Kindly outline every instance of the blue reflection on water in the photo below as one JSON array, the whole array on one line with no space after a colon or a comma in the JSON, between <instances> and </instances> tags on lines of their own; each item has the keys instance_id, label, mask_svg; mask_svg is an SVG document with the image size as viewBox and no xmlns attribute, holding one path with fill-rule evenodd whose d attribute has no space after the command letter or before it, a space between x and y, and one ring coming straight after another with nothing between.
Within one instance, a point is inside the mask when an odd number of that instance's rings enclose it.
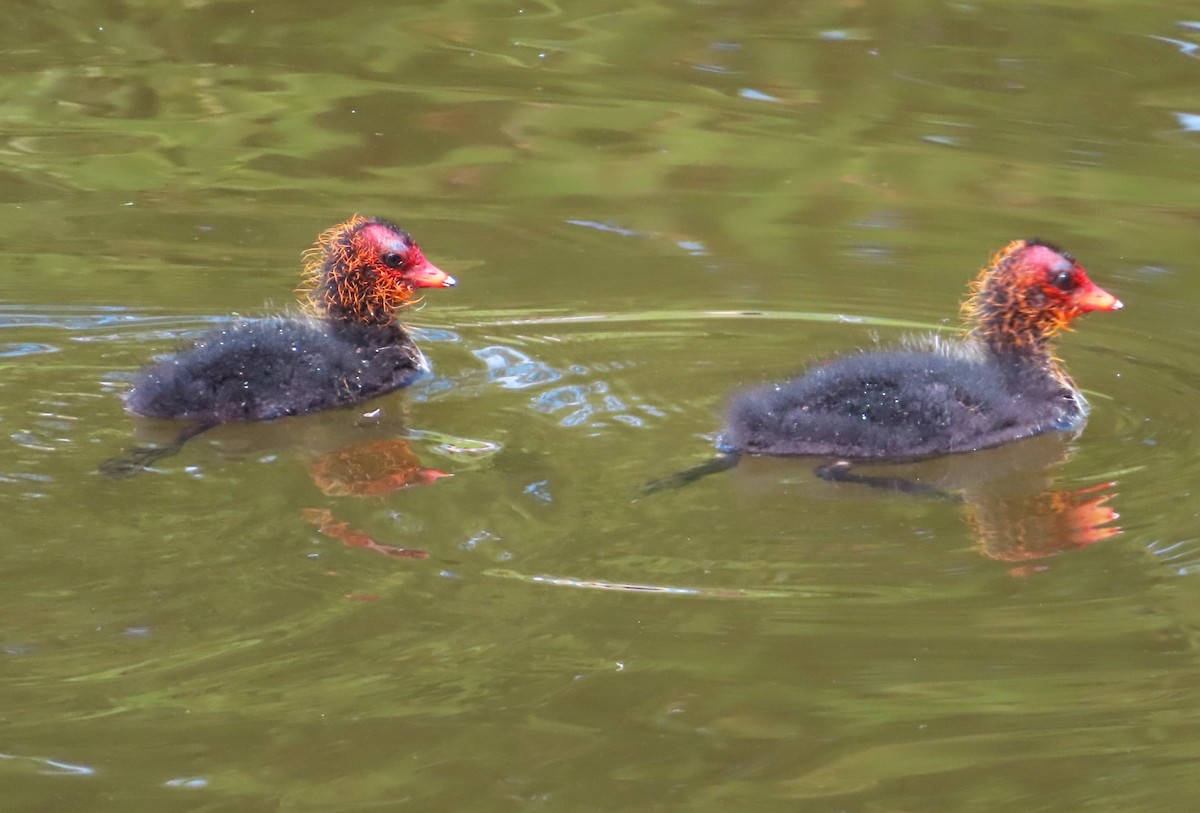
<instances>
[{"instance_id":1,"label":"blue reflection on water","mask_svg":"<svg viewBox=\"0 0 1200 813\"><path fill-rule=\"evenodd\" d=\"M20 763L25 763L39 774L48 775L90 776L96 774L96 769L89 766L68 763L49 758L24 756L4 753L0 753L0 760L10 760Z\"/></svg>"},{"instance_id":2,"label":"blue reflection on water","mask_svg":"<svg viewBox=\"0 0 1200 813\"><path fill-rule=\"evenodd\" d=\"M737 93L741 98L754 101L775 102L781 101L781 99L763 92L750 88L743 88Z\"/></svg>"},{"instance_id":3,"label":"blue reflection on water","mask_svg":"<svg viewBox=\"0 0 1200 813\"><path fill-rule=\"evenodd\" d=\"M555 416L559 425L566 427L586 426L595 428L614 422L636 427L645 426L647 416L662 417L663 411L651 405L641 403L637 396L622 397L610 391L610 382L594 378L583 382L544 387L568 376L591 376L608 371L625 369L624 363L617 361L587 365L573 364L559 370L516 349L500 345L490 345L471 352L486 364L486 382L508 389L528 389L539 387L544 389L530 396L529 405L536 412Z\"/></svg>"},{"instance_id":4,"label":"blue reflection on water","mask_svg":"<svg viewBox=\"0 0 1200 813\"><path fill-rule=\"evenodd\" d=\"M597 221L567 219L566 223L572 225L580 226L606 232L614 233L623 236L640 236L637 231Z\"/></svg>"},{"instance_id":5,"label":"blue reflection on water","mask_svg":"<svg viewBox=\"0 0 1200 813\"><path fill-rule=\"evenodd\" d=\"M1200 132L1200 114L1193 114L1181 112L1176 112L1175 115L1182 129L1189 132Z\"/></svg>"},{"instance_id":6,"label":"blue reflection on water","mask_svg":"<svg viewBox=\"0 0 1200 813\"><path fill-rule=\"evenodd\" d=\"M549 480L543 480L534 482L525 487L524 492L543 502L549 503L554 501L549 489Z\"/></svg>"},{"instance_id":7,"label":"blue reflection on water","mask_svg":"<svg viewBox=\"0 0 1200 813\"><path fill-rule=\"evenodd\" d=\"M1168 544L1155 541L1150 543L1147 548L1151 554L1168 563L1174 570L1177 575L1185 576L1200 570L1200 561L1197 560L1196 553L1195 538Z\"/></svg>"},{"instance_id":8,"label":"blue reflection on water","mask_svg":"<svg viewBox=\"0 0 1200 813\"><path fill-rule=\"evenodd\" d=\"M175 787L189 789L204 788L208 787L209 783L207 779L200 777L183 777L169 780L164 783L166 787Z\"/></svg>"},{"instance_id":9,"label":"blue reflection on water","mask_svg":"<svg viewBox=\"0 0 1200 813\"><path fill-rule=\"evenodd\" d=\"M589 393L603 394L608 390L605 382L598 381L587 384L562 386L543 393L533 399L533 409L548 414L570 409L571 411L559 421L564 426L577 426L596 412L596 406L589 404Z\"/></svg>"},{"instance_id":10,"label":"blue reflection on water","mask_svg":"<svg viewBox=\"0 0 1200 813\"><path fill-rule=\"evenodd\" d=\"M406 326L406 330L411 333L422 342L457 342L461 340L459 334L452 330L441 328Z\"/></svg>"},{"instance_id":11,"label":"blue reflection on water","mask_svg":"<svg viewBox=\"0 0 1200 813\"><path fill-rule=\"evenodd\" d=\"M46 327L72 329L84 329L124 322L131 318L126 309L118 307L89 306L84 308L67 306L42 307L34 305L0 305L0 328L23 327Z\"/></svg>"},{"instance_id":12,"label":"blue reflection on water","mask_svg":"<svg viewBox=\"0 0 1200 813\"><path fill-rule=\"evenodd\" d=\"M472 351L474 355L486 364L488 380L508 389L523 389L555 381L561 378L561 373L517 350L499 345L493 345Z\"/></svg>"},{"instance_id":13,"label":"blue reflection on water","mask_svg":"<svg viewBox=\"0 0 1200 813\"><path fill-rule=\"evenodd\" d=\"M668 235L652 232L643 232L603 222L588 220L568 219L564 222L570 225L574 225L627 237L655 239L663 237L693 256L707 256L709 252L702 241L688 238L681 239ZM763 93L758 99L769 101L780 101Z\"/></svg>"},{"instance_id":14,"label":"blue reflection on water","mask_svg":"<svg viewBox=\"0 0 1200 813\"><path fill-rule=\"evenodd\" d=\"M1148 35L1150 38L1173 45L1178 49L1181 54L1193 58L1197 58L1197 51L1200 51L1200 45L1193 43L1167 37L1155 35Z\"/></svg>"},{"instance_id":15,"label":"blue reflection on water","mask_svg":"<svg viewBox=\"0 0 1200 813\"><path fill-rule=\"evenodd\" d=\"M586 424L602 425L603 421L591 420L603 416L631 426L640 427L646 425L643 418L631 413L631 406L618 396L609 393L609 384L604 381L593 381L589 383L563 386L549 390L533 398L531 406L537 411L547 414L566 412L559 420L560 425L570 427ZM652 407L640 406L639 410L651 415L662 415L661 411Z\"/></svg>"},{"instance_id":16,"label":"blue reflection on water","mask_svg":"<svg viewBox=\"0 0 1200 813\"><path fill-rule=\"evenodd\" d=\"M12 357L59 352L59 348L49 344L33 343L0 343L0 357Z\"/></svg>"}]
</instances>

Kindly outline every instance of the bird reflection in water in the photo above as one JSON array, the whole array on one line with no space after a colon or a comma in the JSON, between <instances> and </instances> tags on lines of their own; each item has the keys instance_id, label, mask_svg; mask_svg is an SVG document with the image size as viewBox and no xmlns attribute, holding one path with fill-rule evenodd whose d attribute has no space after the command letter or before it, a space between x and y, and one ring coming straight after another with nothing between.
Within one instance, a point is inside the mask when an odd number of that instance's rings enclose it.
<instances>
[{"instance_id":1,"label":"bird reflection in water","mask_svg":"<svg viewBox=\"0 0 1200 813\"><path fill-rule=\"evenodd\" d=\"M315 485L327 496L380 497L415 486L430 484L451 474L423 466L407 441L393 438L375 440L320 455L309 464L309 471ZM320 508L305 508L301 513L305 520L316 527L320 533L337 539L347 546L366 549L394 558L428 558L428 551L384 544L336 517L331 510Z\"/></svg>"},{"instance_id":2,"label":"bird reflection in water","mask_svg":"<svg viewBox=\"0 0 1200 813\"><path fill-rule=\"evenodd\" d=\"M973 531L979 553L994 560L1011 563L1032 562L1060 553L1079 549L1120 534L1121 528L1109 525L1120 516L1108 503L1115 495L1115 480L1076 490L1047 491L1030 495L996 496L976 499L966 504L966 518ZM1046 569L1044 565L1028 564L1011 570L1014 575L1026 575Z\"/></svg>"},{"instance_id":3,"label":"bird reflection in water","mask_svg":"<svg viewBox=\"0 0 1200 813\"><path fill-rule=\"evenodd\" d=\"M1022 565L1012 570L1013 575L1025 575L1047 569L1044 564L1030 564L1120 535L1122 529L1111 524L1120 516L1109 503L1116 495L1116 481L1106 481L1080 488L1056 488L1054 472L1071 458L1074 438L1056 434L1042 436L1019 443L964 455L953 455L919 462L872 467L877 474L862 474L859 466L851 473L829 466L817 467L821 479L936 497L961 503L978 552L991 560Z\"/></svg>"}]
</instances>

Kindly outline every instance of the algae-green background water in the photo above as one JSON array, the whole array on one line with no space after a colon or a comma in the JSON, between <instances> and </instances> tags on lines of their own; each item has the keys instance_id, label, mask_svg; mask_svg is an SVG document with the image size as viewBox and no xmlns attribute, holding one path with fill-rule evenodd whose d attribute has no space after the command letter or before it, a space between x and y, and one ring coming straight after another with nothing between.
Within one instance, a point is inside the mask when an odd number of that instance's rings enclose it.
<instances>
[{"instance_id":1,"label":"algae-green background water","mask_svg":"<svg viewBox=\"0 0 1200 813\"><path fill-rule=\"evenodd\" d=\"M0 40L0 509L0 810L555 810L1192 810L1200 732L1197 457L1197 226L1200 221L1200 14L1186 3L500 2L378 2L9 4ZM729 391L781 377L841 350L954 326L966 280L1007 240L1028 235L1059 242L1128 307L1082 320L1060 351L1094 408L1085 433L917 467L917 473L967 496L964 505L821 483L802 460L755 460L680 490L637 500L639 484L706 459ZM169 439L172 427L130 419L119 402L133 369L224 318L291 308L302 252L317 232L357 211L399 220L461 286L431 293L410 317L436 376L356 410L212 431L152 472L116 483L96 475L96 464L133 443ZM423 465L455 476L369 497L332 490L320 464L341 449L400 438ZM1121 533L1089 535L1089 501L1105 498ZM334 526L415 553L419 559L344 545Z\"/></svg>"}]
</instances>

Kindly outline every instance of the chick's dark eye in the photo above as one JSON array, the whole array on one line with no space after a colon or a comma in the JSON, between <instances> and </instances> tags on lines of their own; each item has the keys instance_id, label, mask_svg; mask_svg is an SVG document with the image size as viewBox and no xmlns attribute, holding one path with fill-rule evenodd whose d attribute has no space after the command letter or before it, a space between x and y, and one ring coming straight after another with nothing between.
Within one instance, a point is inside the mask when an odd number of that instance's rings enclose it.
<instances>
[{"instance_id":1,"label":"chick's dark eye","mask_svg":"<svg viewBox=\"0 0 1200 813\"><path fill-rule=\"evenodd\" d=\"M404 259L401 254L394 252L388 252L383 255L382 260L388 267L395 269L399 269L402 267Z\"/></svg>"},{"instance_id":2,"label":"chick's dark eye","mask_svg":"<svg viewBox=\"0 0 1200 813\"><path fill-rule=\"evenodd\" d=\"M1057 273L1052 280L1052 284L1061 291L1070 291L1076 287L1076 283L1075 276L1072 271L1067 270Z\"/></svg>"}]
</instances>

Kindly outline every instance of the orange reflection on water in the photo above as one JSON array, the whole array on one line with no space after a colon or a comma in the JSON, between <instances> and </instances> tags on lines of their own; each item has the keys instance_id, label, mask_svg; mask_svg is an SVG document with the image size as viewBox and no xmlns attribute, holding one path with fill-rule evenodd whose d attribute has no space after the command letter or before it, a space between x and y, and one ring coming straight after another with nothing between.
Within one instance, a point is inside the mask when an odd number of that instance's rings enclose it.
<instances>
[{"instance_id":1,"label":"orange reflection on water","mask_svg":"<svg viewBox=\"0 0 1200 813\"><path fill-rule=\"evenodd\" d=\"M408 442L400 439L379 439L321 455L310 463L309 471L313 481L324 494L331 496L377 497L414 486L430 484L451 474L434 469L423 468ZM306 521L316 526L319 532L339 540L347 546L367 549L394 558L428 558L428 551L384 544L337 518L329 509L307 508L300 513Z\"/></svg>"},{"instance_id":2,"label":"orange reflection on water","mask_svg":"<svg viewBox=\"0 0 1200 813\"><path fill-rule=\"evenodd\" d=\"M407 441L400 439L379 439L321 455L310 464L309 471L315 484L326 494L332 496L357 496L361 497L380 496L415 485L428 484L451 474L434 469L422 468L418 458Z\"/></svg>"},{"instance_id":3,"label":"orange reflection on water","mask_svg":"<svg viewBox=\"0 0 1200 813\"><path fill-rule=\"evenodd\" d=\"M1121 533L1121 528L1111 525L1120 515L1108 504L1115 495L1116 482L1106 482L1076 490L1047 491L1030 495L1000 496L981 496L977 493L968 498L965 514L976 541L975 547L982 555L998 561L1014 563L1034 561L1068 551L1078 550Z\"/></svg>"}]
</instances>

